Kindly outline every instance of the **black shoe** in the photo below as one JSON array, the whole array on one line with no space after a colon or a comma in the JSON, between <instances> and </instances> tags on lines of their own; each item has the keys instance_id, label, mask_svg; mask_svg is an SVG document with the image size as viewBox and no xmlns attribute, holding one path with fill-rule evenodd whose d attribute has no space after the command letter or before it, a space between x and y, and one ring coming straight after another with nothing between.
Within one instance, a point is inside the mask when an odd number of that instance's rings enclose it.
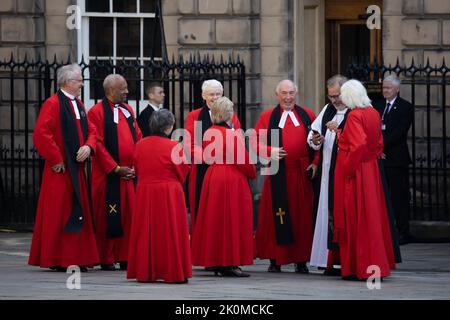
<instances>
[{"instance_id":1,"label":"black shoe","mask_svg":"<svg viewBox=\"0 0 450 320\"><path fill-rule=\"evenodd\" d=\"M101 264L101 270L104 271L115 271L117 270L114 264Z\"/></svg>"},{"instance_id":2,"label":"black shoe","mask_svg":"<svg viewBox=\"0 0 450 320\"><path fill-rule=\"evenodd\" d=\"M187 284L188 283L188 279L183 280L185 281L175 282L171 282L171 284Z\"/></svg>"},{"instance_id":3,"label":"black shoe","mask_svg":"<svg viewBox=\"0 0 450 320\"><path fill-rule=\"evenodd\" d=\"M309 269L307 268L306 263L296 263L295 266L295 273L307 274L309 273Z\"/></svg>"},{"instance_id":4,"label":"black shoe","mask_svg":"<svg viewBox=\"0 0 450 320\"><path fill-rule=\"evenodd\" d=\"M67 268L65 267L58 266L54 266L49 268L52 270L58 272L67 272Z\"/></svg>"},{"instance_id":5,"label":"black shoe","mask_svg":"<svg viewBox=\"0 0 450 320\"><path fill-rule=\"evenodd\" d=\"M128 266L127 262L120 262L120 270L122 271L126 271L127 269L127 264Z\"/></svg>"},{"instance_id":6,"label":"black shoe","mask_svg":"<svg viewBox=\"0 0 450 320\"><path fill-rule=\"evenodd\" d=\"M350 281L357 281L359 280L356 275L349 275L351 276L346 276L342 277L343 280Z\"/></svg>"},{"instance_id":7,"label":"black shoe","mask_svg":"<svg viewBox=\"0 0 450 320\"><path fill-rule=\"evenodd\" d=\"M88 272L88 271L87 267L83 266L78 267L80 268L80 272L84 273Z\"/></svg>"},{"instance_id":8,"label":"black shoe","mask_svg":"<svg viewBox=\"0 0 450 320\"><path fill-rule=\"evenodd\" d=\"M341 272L340 269L332 268L328 268L330 269L326 269L323 274L326 276L341 276Z\"/></svg>"},{"instance_id":9,"label":"black shoe","mask_svg":"<svg viewBox=\"0 0 450 320\"><path fill-rule=\"evenodd\" d=\"M281 272L281 265L276 265L276 264L275 260L271 259L270 260L270 264L267 271L273 273L277 273Z\"/></svg>"},{"instance_id":10,"label":"black shoe","mask_svg":"<svg viewBox=\"0 0 450 320\"><path fill-rule=\"evenodd\" d=\"M223 270L223 276L228 277L248 277L251 275L242 271L239 267L233 267L231 268L227 268Z\"/></svg>"}]
</instances>

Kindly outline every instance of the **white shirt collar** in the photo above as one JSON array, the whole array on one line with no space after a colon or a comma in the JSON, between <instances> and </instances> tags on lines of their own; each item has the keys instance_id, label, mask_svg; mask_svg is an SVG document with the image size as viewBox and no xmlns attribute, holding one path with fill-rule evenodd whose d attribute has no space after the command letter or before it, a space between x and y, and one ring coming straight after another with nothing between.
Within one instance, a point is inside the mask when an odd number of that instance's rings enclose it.
<instances>
[{"instance_id":1,"label":"white shirt collar","mask_svg":"<svg viewBox=\"0 0 450 320\"><path fill-rule=\"evenodd\" d=\"M153 108L154 111L159 111L162 107L161 106L157 106L153 104L149 101L149 105Z\"/></svg>"},{"instance_id":2,"label":"white shirt collar","mask_svg":"<svg viewBox=\"0 0 450 320\"><path fill-rule=\"evenodd\" d=\"M389 103L390 103L391 108L394 104L397 98L397 97L398 96L394 97L395 98L390 101L386 100L386 104Z\"/></svg>"},{"instance_id":3,"label":"white shirt collar","mask_svg":"<svg viewBox=\"0 0 450 320\"><path fill-rule=\"evenodd\" d=\"M68 93L62 89L60 89L63 93L65 95L70 99L72 100L76 98L76 97Z\"/></svg>"}]
</instances>

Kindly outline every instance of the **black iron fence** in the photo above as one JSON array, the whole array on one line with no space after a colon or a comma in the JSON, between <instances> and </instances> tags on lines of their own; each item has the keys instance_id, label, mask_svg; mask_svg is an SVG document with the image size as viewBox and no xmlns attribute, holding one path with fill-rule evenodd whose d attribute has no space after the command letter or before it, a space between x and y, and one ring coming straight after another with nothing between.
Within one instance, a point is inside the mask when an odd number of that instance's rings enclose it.
<instances>
[{"instance_id":1,"label":"black iron fence","mask_svg":"<svg viewBox=\"0 0 450 320\"><path fill-rule=\"evenodd\" d=\"M33 224L40 185L43 163L33 146L32 133L40 108L44 101L56 91L56 76L58 68L70 62L70 58L65 63L57 62L55 57L53 62L39 60L35 62L24 61L18 62L11 57L10 61L0 62L0 226L24 229L31 228ZM130 61L95 60L88 63L80 62L85 80L81 98L88 109L100 100L103 95L102 83L106 74L115 73L124 75L128 82L130 94L128 102L134 107L137 115L141 111L146 99L144 92L147 84L154 81L162 82L166 93L165 106L176 115L177 127L183 127L188 112L202 106L201 87L204 80L215 78L223 83L225 93L235 104L237 112L243 127L246 128L246 96L245 67L239 60L235 61L230 58L226 61L222 58L217 62L207 56L202 58L197 54L185 61L180 57L178 61L166 62L150 61L142 63L138 60Z\"/></svg>"},{"instance_id":2,"label":"black iron fence","mask_svg":"<svg viewBox=\"0 0 450 320\"><path fill-rule=\"evenodd\" d=\"M443 59L441 66L431 66L429 60L425 66L415 64L413 60L410 66L401 66L398 61L395 66L383 66L376 63L372 65L350 65L347 72L349 77L358 79L364 82L373 100L381 97L381 79L390 74L395 74L401 78L402 83L400 95L415 106L415 115L409 136L409 143L413 161L410 170L412 219L424 221L450 221L450 190L449 186L450 174L450 129L449 125L450 117L450 87L449 68Z\"/></svg>"}]
</instances>

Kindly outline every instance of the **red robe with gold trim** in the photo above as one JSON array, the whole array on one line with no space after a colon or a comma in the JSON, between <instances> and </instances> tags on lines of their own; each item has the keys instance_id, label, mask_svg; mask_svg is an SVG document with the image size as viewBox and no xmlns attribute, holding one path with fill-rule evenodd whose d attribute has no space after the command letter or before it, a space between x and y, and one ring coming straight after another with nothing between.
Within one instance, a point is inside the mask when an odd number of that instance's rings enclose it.
<instances>
[{"instance_id":1,"label":"red robe with gold trim","mask_svg":"<svg viewBox=\"0 0 450 320\"><path fill-rule=\"evenodd\" d=\"M79 164L78 175L83 214L84 225L80 233L64 233L64 227L71 213L74 193L70 176L67 166L64 143L61 129L60 112L60 106L57 93L45 101L40 111L35 127L33 136L34 146L45 161L33 235L28 264L43 267L68 267L72 265L89 266L96 265L99 261L89 205L88 193L84 163ZM89 145L94 153L96 146L95 127L88 121L88 135L86 141L84 141L79 120L76 120L80 145ZM65 173L56 173L51 168L62 161L67 167ZM74 118L76 113L71 109Z\"/></svg>"},{"instance_id":2,"label":"red robe with gold trim","mask_svg":"<svg viewBox=\"0 0 450 320\"><path fill-rule=\"evenodd\" d=\"M274 215L272 207L270 177L266 175L259 211L258 224L255 236L255 257L262 259L275 259L277 265L309 261L312 246L313 232L313 203L314 195L311 181L307 178L306 169L311 164L308 150L306 130L298 114L293 110L299 125L297 128L288 116L282 132L283 149L288 153L285 159L289 211L291 219L294 243L287 245L278 245L276 240ZM258 136L258 141L265 141L265 137L260 137L259 129L268 129L270 118L274 109L273 108L262 113L258 121L255 129ZM312 110L302 107L314 122L315 116ZM317 165L319 158L319 153L315 152L314 161ZM270 156L271 149L269 145L264 152ZM265 146L259 145L259 155L262 150Z\"/></svg>"},{"instance_id":3,"label":"red robe with gold trim","mask_svg":"<svg viewBox=\"0 0 450 320\"><path fill-rule=\"evenodd\" d=\"M121 222L123 232L123 236L119 238L109 239L107 237L106 186L106 176L119 165L134 168L134 159L135 145L131 131L123 112L119 109L119 122L117 126L119 154L120 163L117 163L106 149L104 143L104 112L102 102L101 102L92 107L88 114L90 122L96 127L97 139L97 150L96 154L93 158L92 169L92 185L93 207L95 221L96 237L101 264L112 264L118 262L126 262L128 258L128 248L132 214L134 209L135 197L134 181L121 179L120 184ZM136 132L136 142L142 139L142 134L134 118L134 124ZM133 117L134 117L132 109L129 105L123 104ZM111 111L115 107L110 101Z\"/></svg>"},{"instance_id":4,"label":"red robe with gold trim","mask_svg":"<svg viewBox=\"0 0 450 320\"><path fill-rule=\"evenodd\" d=\"M342 276L356 275L359 279L365 279L374 274L368 270L368 266L378 266L381 272L378 276L385 277L390 275L390 269L395 269L395 262L384 193L378 167L378 161L383 151L383 142L380 116L373 107L354 109L349 115L343 132L339 139L335 172L334 217L334 238L339 244L340 252L341 272Z\"/></svg>"}]
</instances>

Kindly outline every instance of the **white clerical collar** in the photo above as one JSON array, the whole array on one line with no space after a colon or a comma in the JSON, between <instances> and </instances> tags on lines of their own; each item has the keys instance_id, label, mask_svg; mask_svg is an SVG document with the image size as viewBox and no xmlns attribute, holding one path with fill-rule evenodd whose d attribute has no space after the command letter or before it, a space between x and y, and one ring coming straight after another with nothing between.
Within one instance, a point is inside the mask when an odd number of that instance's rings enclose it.
<instances>
[{"instance_id":1,"label":"white clerical collar","mask_svg":"<svg viewBox=\"0 0 450 320\"><path fill-rule=\"evenodd\" d=\"M74 100L76 97L68 93L62 89L59 89L64 93L62 94L66 95L69 99Z\"/></svg>"},{"instance_id":2,"label":"white clerical collar","mask_svg":"<svg viewBox=\"0 0 450 320\"><path fill-rule=\"evenodd\" d=\"M61 88L61 92L67 97L71 100L71 102L74 112L76 119L80 120L80 115L77 104L76 99L76 97L68 93L62 89Z\"/></svg>"},{"instance_id":3,"label":"white clerical collar","mask_svg":"<svg viewBox=\"0 0 450 320\"><path fill-rule=\"evenodd\" d=\"M119 122L119 115L118 113L119 109L121 110L125 117L126 118L128 119L131 115L131 113L125 108L121 107L121 105L119 104L114 104L114 121L117 125Z\"/></svg>"},{"instance_id":4,"label":"white clerical collar","mask_svg":"<svg viewBox=\"0 0 450 320\"><path fill-rule=\"evenodd\" d=\"M347 112L347 108L345 108L341 110L337 110L337 114L342 115L346 113Z\"/></svg>"},{"instance_id":5,"label":"white clerical collar","mask_svg":"<svg viewBox=\"0 0 450 320\"><path fill-rule=\"evenodd\" d=\"M286 111L288 110L284 110L279 123L278 127L282 129L284 128L287 120L288 115L296 128L297 127L300 125L293 111L292 110Z\"/></svg>"}]
</instances>

